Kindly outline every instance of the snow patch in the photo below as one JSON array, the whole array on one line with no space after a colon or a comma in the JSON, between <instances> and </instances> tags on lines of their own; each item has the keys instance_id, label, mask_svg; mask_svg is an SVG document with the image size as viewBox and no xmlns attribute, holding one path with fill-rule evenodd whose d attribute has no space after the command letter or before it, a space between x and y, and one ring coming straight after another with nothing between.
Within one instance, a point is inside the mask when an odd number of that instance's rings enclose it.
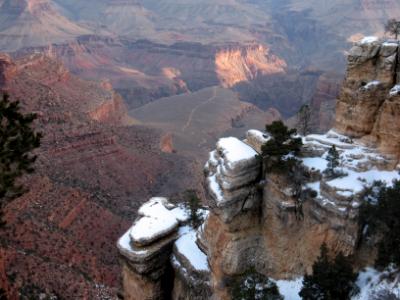
<instances>
[{"instance_id":1,"label":"snow patch","mask_svg":"<svg viewBox=\"0 0 400 300\"><path fill-rule=\"evenodd\" d=\"M241 162L252 161L256 158L257 152L253 148L236 138L232 137L222 138L218 141L217 146L218 151L223 155L220 155L224 158L228 166L232 169L236 166L235 165Z\"/></svg>"},{"instance_id":2,"label":"snow patch","mask_svg":"<svg viewBox=\"0 0 400 300\"><path fill-rule=\"evenodd\" d=\"M400 85L398 84L399 85L395 85L390 91L390 96L393 96L400 95Z\"/></svg>"},{"instance_id":3,"label":"snow patch","mask_svg":"<svg viewBox=\"0 0 400 300\"><path fill-rule=\"evenodd\" d=\"M307 158L303 158L302 161L305 166L312 170L312 169L317 170L321 172L325 170L327 167L327 163L328 163L325 159L318 157L311 157Z\"/></svg>"},{"instance_id":4,"label":"snow patch","mask_svg":"<svg viewBox=\"0 0 400 300\"><path fill-rule=\"evenodd\" d=\"M379 272L373 268L369 267L359 273L356 283L360 289L360 293L352 298L352 300L359 300L378 299L379 293L385 291L389 291L393 294L398 298L400 297L400 283L397 279L392 282L388 282L385 278L389 271Z\"/></svg>"},{"instance_id":5,"label":"snow patch","mask_svg":"<svg viewBox=\"0 0 400 300\"><path fill-rule=\"evenodd\" d=\"M368 90L369 90L381 84L381 82L377 80L373 80L375 81L368 82L364 87L363 85L363 89Z\"/></svg>"},{"instance_id":6,"label":"snow patch","mask_svg":"<svg viewBox=\"0 0 400 300\"><path fill-rule=\"evenodd\" d=\"M367 36L362 39L361 40L359 43L362 44L369 44L375 42L377 42L379 40L378 37L372 36Z\"/></svg>"},{"instance_id":7,"label":"snow patch","mask_svg":"<svg viewBox=\"0 0 400 300\"><path fill-rule=\"evenodd\" d=\"M173 211L170 209L173 208L166 198L156 197L151 199L140 208L138 212L141 217L140 219L136 221L130 230L130 236L133 241L142 244L147 244L152 242L165 235L169 234L177 228L179 223L178 220L184 218L182 211L177 210Z\"/></svg>"},{"instance_id":8,"label":"snow patch","mask_svg":"<svg viewBox=\"0 0 400 300\"><path fill-rule=\"evenodd\" d=\"M362 191L367 185L371 185L375 181L382 181L389 185L396 179L400 180L400 175L395 171L382 171L375 169L364 172L358 172L348 169L344 169L348 176L341 177L327 182L328 185L342 191L351 191L354 193L358 193Z\"/></svg>"},{"instance_id":9,"label":"snow patch","mask_svg":"<svg viewBox=\"0 0 400 300\"><path fill-rule=\"evenodd\" d=\"M192 228L188 226L184 226L179 229L180 238L175 242L176 250L187 259L194 268L199 271L209 271L208 260L207 262L207 257L199 248L196 243L196 232Z\"/></svg>"},{"instance_id":10,"label":"snow patch","mask_svg":"<svg viewBox=\"0 0 400 300\"><path fill-rule=\"evenodd\" d=\"M302 277L292 280L281 280L275 281L279 289L280 294L283 296L284 300L301 300L301 298L299 295L299 293L303 285L302 283L303 279Z\"/></svg>"}]
</instances>

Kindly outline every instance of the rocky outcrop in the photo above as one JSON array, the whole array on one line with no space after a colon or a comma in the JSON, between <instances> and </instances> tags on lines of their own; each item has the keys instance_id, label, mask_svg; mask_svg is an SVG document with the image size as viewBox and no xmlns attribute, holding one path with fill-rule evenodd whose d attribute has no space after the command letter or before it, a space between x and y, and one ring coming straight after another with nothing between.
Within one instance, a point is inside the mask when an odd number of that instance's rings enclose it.
<instances>
[{"instance_id":1,"label":"rocky outcrop","mask_svg":"<svg viewBox=\"0 0 400 300\"><path fill-rule=\"evenodd\" d=\"M348 69L341 93L337 103L336 111L336 128L341 132L347 135L363 139L372 145L376 145L383 151L400 156L400 147L399 122L397 121L400 115L400 97L397 91L397 84L399 84L399 46L398 41L382 41L372 37L367 37L355 44L348 54Z\"/></svg>"},{"instance_id":2,"label":"rocky outcrop","mask_svg":"<svg viewBox=\"0 0 400 300\"><path fill-rule=\"evenodd\" d=\"M188 212L182 207L178 207L172 204L165 198L158 197L151 199L139 209L139 216L133 225L120 239L117 244L122 258L123 274L124 299L135 300L150 299L154 300L161 299L169 299L170 295L174 295L172 299L206 299L210 293L208 281L209 273L207 258L197 245L196 231L186 224L189 218Z\"/></svg>"},{"instance_id":3,"label":"rocky outcrop","mask_svg":"<svg viewBox=\"0 0 400 300\"><path fill-rule=\"evenodd\" d=\"M357 255L359 236L358 216L363 188L376 180L382 180L389 184L395 179L399 179L397 160L392 157L381 154L376 149L365 146L361 140L353 140L332 130L323 135L309 135L303 139L304 145L299 159L303 166L306 179L301 189L308 192L306 198L300 201L295 196L292 183L286 174L281 172L267 172L263 180L260 155L261 146L271 137L267 134L256 130L249 130L243 142L233 137L220 139L215 150L211 152L205 167L206 187L210 211L204 223L196 232L185 229L182 224L178 232L179 239L175 243L172 250L163 250L163 254L169 253L175 273L174 281L170 286L172 299L210 299L227 300L231 299L230 290L235 278L252 269L275 279L290 279L311 272L313 263L319 255L320 247L325 242L333 255L341 252L347 255ZM135 265L166 266L167 258L160 254L154 256L154 260L138 259L134 252L126 254L120 245L120 250L133 266L136 275L123 275L129 280L125 284L125 291L128 295L140 286L148 286L143 283L143 278L137 276L142 270ZM162 222L157 228L157 233L146 239L151 243L147 245L145 240L143 251L147 247L162 248L164 242L171 243L177 231L178 222L174 219ZM332 145L340 152L341 162L340 177L329 177L324 172L328 163L325 158ZM139 219L130 231L132 248L136 245L143 247L143 241L132 234L152 231L153 223L143 227ZM151 201L139 210L139 214L143 214L148 206L153 206ZM200 260L193 259L193 252L200 253ZM159 212L157 223L164 219L163 214ZM154 288L158 290L161 283L159 279ZM168 201L163 203L164 207L169 207Z\"/></svg>"}]
</instances>

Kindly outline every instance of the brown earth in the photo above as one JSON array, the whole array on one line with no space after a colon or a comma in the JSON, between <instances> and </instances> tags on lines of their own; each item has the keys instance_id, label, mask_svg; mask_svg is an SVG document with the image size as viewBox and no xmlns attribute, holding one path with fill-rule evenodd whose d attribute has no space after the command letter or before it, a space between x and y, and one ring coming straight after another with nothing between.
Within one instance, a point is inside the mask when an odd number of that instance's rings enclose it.
<instances>
[{"instance_id":1,"label":"brown earth","mask_svg":"<svg viewBox=\"0 0 400 300\"><path fill-rule=\"evenodd\" d=\"M13 300L20 288L29 285L37 286L41 290L60 295L64 298L103 299L101 295L114 297L120 286L120 272L115 241L129 226L139 205L154 194L173 195L190 187L198 188L197 178L192 176L193 163L178 154L163 153L160 148L162 133L154 129L130 125L131 121L119 96L107 85L81 80L72 75L60 64L42 55L36 55L13 61L1 55L2 77L2 87L15 99L20 100L24 109L36 112L39 117L36 123L37 129L45 134L38 152L35 176L23 179L29 192L9 204L5 211L7 226L1 233L0 279Z\"/></svg>"}]
</instances>

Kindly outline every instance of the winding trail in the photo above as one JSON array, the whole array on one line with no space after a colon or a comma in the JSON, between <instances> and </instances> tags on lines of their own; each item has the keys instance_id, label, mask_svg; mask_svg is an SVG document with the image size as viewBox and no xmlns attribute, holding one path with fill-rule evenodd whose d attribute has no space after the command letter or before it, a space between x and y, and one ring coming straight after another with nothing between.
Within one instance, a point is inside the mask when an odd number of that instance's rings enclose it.
<instances>
[{"instance_id":1,"label":"winding trail","mask_svg":"<svg viewBox=\"0 0 400 300\"><path fill-rule=\"evenodd\" d=\"M192 109L189 115L188 119L186 123L182 128L182 130L184 133L189 126L190 126L193 119L193 117L197 110L204 105L205 105L211 102L216 99L217 93L217 87L213 87L213 93L211 97L204 102L203 102Z\"/></svg>"}]
</instances>

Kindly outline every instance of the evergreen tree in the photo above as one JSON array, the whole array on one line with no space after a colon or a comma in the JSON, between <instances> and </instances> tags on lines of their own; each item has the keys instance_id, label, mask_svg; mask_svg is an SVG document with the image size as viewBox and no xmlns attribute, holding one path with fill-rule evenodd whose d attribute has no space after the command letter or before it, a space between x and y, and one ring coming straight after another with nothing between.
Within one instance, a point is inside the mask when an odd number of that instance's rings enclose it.
<instances>
[{"instance_id":1,"label":"evergreen tree","mask_svg":"<svg viewBox=\"0 0 400 300\"><path fill-rule=\"evenodd\" d=\"M0 222L0 226L5 224L2 221L2 210L9 201L22 194L24 188L16 181L24 174L33 172L33 165L37 157L31 153L35 148L39 147L41 135L35 132L32 128L32 124L36 117L34 114L24 114L20 112L20 107L19 102L10 102L8 95L4 95L0 101Z\"/></svg>"},{"instance_id":2,"label":"evergreen tree","mask_svg":"<svg viewBox=\"0 0 400 300\"><path fill-rule=\"evenodd\" d=\"M340 156L338 151L337 150L335 145L334 145L329 149L328 154L326 159L328 162L327 167L325 171L324 171L327 176L329 177L333 177L337 174L336 169L340 164Z\"/></svg>"},{"instance_id":3,"label":"evergreen tree","mask_svg":"<svg viewBox=\"0 0 400 300\"><path fill-rule=\"evenodd\" d=\"M279 290L275 283L265 276L256 272L255 270L249 270L242 276L241 276L235 281L231 290L232 300L283 300L283 297L280 295Z\"/></svg>"},{"instance_id":4,"label":"evergreen tree","mask_svg":"<svg viewBox=\"0 0 400 300\"><path fill-rule=\"evenodd\" d=\"M313 271L311 275L305 275L303 281L303 286L299 294L304 300L335 300L339 299L344 300L350 299L358 290L355 284L355 280L357 279L357 274L353 272L353 270L349 260L340 252L333 261L329 260L326 244L321 245L321 253L317 260L313 265L312 269Z\"/></svg>"},{"instance_id":5,"label":"evergreen tree","mask_svg":"<svg viewBox=\"0 0 400 300\"><path fill-rule=\"evenodd\" d=\"M291 161L284 157L290 154L296 155L300 152L302 144L301 138L296 138L295 136L297 132L296 129L288 129L282 121L276 121L271 124L266 126L266 131L270 134L271 138L261 147L264 166L266 169L270 169L276 171L284 171L288 168L286 168Z\"/></svg>"},{"instance_id":6,"label":"evergreen tree","mask_svg":"<svg viewBox=\"0 0 400 300\"><path fill-rule=\"evenodd\" d=\"M400 200L400 181L393 181L393 185L389 187L377 182L370 188L366 189L366 193L364 195L364 202L360 210L360 227L364 228L368 226L370 234L376 234L382 237L378 244L378 255L375 263L377 267L384 268L391 264L400 267Z\"/></svg>"},{"instance_id":7,"label":"evergreen tree","mask_svg":"<svg viewBox=\"0 0 400 300\"><path fill-rule=\"evenodd\" d=\"M390 35L394 36L397 41L398 37L399 33L400 35L400 21L395 19L389 19L385 26L385 32L390 34Z\"/></svg>"},{"instance_id":8,"label":"evergreen tree","mask_svg":"<svg viewBox=\"0 0 400 300\"><path fill-rule=\"evenodd\" d=\"M189 217L189 221L192 227L195 229L199 227L203 221L203 218L201 214L201 203L196 191L192 190L188 190L184 192L185 204L186 207L189 211L190 216Z\"/></svg>"},{"instance_id":9,"label":"evergreen tree","mask_svg":"<svg viewBox=\"0 0 400 300\"><path fill-rule=\"evenodd\" d=\"M305 136L310 133L311 129L311 123L310 125L311 119L311 110L309 105L307 104L303 104L297 114L297 127L302 135Z\"/></svg>"}]
</instances>

